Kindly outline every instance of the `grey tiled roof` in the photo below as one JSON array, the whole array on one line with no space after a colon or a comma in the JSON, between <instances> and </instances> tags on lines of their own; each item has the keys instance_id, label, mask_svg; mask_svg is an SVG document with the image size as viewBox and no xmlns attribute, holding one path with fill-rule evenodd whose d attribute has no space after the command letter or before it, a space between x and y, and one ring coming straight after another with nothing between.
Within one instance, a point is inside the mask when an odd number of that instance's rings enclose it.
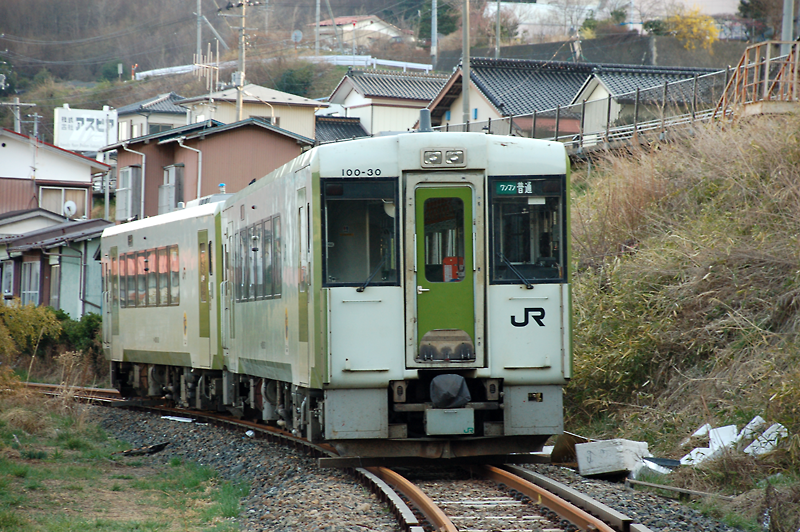
<instances>
[{"instance_id":1,"label":"grey tiled roof","mask_svg":"<svg viewBox=\"0 0 800 532\"><path fill-rule=\"evenodd\" d=\"M175 102L185 98L173 92L169 93L161 94L154 97L131 104L123 106L117 109L118 115L123 115L139 113L156 113L186 115L187 108L176 105Z\"/></svg>"},{"instance_id":2,"label":"grey tiled roof","mask_svg":"<svg viewBox=\"0 0 800 532\"><path fill-rule=\"evenodd\" d=\"M421 100L429 101L434 98L449 79L449 75L415 73L379 70L350 70L347 75L358 91L367 96Z\"/></svg>"},{"instance_id":3,"label":"grey tiled roof","mask_svg":"<svg viewBox=\"0 0 800 532\"><path fill-rule=\"evenodd\" d=\"M357 117L338 117L316 116L316 140L320 143L335 142L335 141L369 136Z\"/></svg>"},{"instance_id":4,"label":"grey tiled roof","mask_svg":"<svg viewBox=\"0 0 800 532\"><path fill-rule=\"evenodd\" d=\"M594 64L532 60L472 58L470 62L473 81L492 103L503 115L521 115L553 108L569 104L592 72Z\"/></svg>"},{"instance_id":5,"label":"grey tiled roof","mask_svg":"<svg viewBox=\"0 0 800 532\"><path fill-rule=\"evenodd\" d=\"M598 65L594 73L596 77L610 92L619 101L631 101L635 99L633 95L638 88L640 92L640 100L645 101L662 100L664 83L668 83L667 99L672 103L686 103L691 101L694 88L693 77L698 76L698 101L713 100L717 98L725 78L720 76L710 77L706 75L716 71L710 69L688 68L629 67L614 65Z\"/></svg>"}]
</instances>

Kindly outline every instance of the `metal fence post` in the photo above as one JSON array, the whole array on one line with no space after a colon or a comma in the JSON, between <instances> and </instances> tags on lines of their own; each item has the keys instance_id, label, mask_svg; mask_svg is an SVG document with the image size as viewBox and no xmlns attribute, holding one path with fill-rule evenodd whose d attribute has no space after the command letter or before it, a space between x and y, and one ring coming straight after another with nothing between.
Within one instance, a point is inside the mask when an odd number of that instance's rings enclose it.
<instances>
[{"instance_id":1,"label":"metal fence post","mask_svg":"<svg viewBox=\"0 0 800 532\"><path fill-rule=\"evenodd\" d=\"M666 106L666 102L668 91L668 81L665 81L664 86L662 97L661 116L661 127L662 135L665 131L665 124Z\"/></svg>"},{"instance_id":2,"label":"metal fence post","mask_svg":"<svg viewBox=\"0 0 800 532\"><path fill-rule=\"evenodd\" d=\"M532 123L531 138L536 138L536 127L537 113L535 110L532 115Z\"/></svg>"},{"instance_id":3,"label":"metal fence post","mask_svg":"<svg viewBox=\"0 0 800 532\"><path fill-rule=\"evenodd\" d=\"M585 120L585 112L586 100L584 99L581 104L580 128L579 131L579 147L583 147L584 132Z\"/></svg>"},{"instance_id":4,"label":"metal fence post","mask_svg":"<svg viewBox=\"0 0 800 532\"><path fill-rule=\"evenodd\" d=\"M559 133L560 111L560 105L556 107L555 128L555 133L554 140L558 142Z\"/></svg>"},{"instance_id":5,"label":"metal fence post","mask_svg":"<svg viewBox=\"0 0 800 532\"><path fill-rule=\"evenodd\" d=\"M610 142L609 136L610 136L609 132L610 126L611 108L611 104L612 98L610 92L607 98L607 113L606 120L605 135L605 139L606 143Z\"/></svg>"},{"instance_id":6,"label":"metal fence post","mask_svg":"<svg viewBox=\"0 0 800 532\"><path fill-rule=\"evenodd\" d=\"M634 129L633 136L634 140L638 143L638 119L639 111L640 93L640 89L638 86L636 89L636 93L634 107Z\"/></svg>"},{"instance_id":7,"label":"metal fence post","mask_svg":"<svg viewBox=\"0 0 800 532\"><path fill-rule=\"evenodd\" d=\"M692 111L691 109L692 119L692 124L693 126L696 116L697 97L698 79L698 74L695 74L693 84Z\"/></svg>"}]
</instances>

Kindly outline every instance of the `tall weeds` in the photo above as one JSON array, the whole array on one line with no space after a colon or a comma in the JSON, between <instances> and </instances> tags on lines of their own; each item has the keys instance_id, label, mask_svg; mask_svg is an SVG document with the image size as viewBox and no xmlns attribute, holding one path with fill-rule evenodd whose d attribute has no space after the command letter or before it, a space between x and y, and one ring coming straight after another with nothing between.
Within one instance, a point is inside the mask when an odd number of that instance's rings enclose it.
<instances>
[{"instance_id":1,"label":"tall weeds","mask_svg":"<svg viewBox=\"0 0 800 532\"><path fill-rule=\"evenodd\" d=\"M567 393L568 413L572 421L589 420L602 413L614 417L644 416L656 427L701 421L744 423L751 414L768 412L773 419L784 421L791 432L800 432L797 406L800 394L798 334L800 311L800 119L793 117L755 119L729 127L709 126L687 140L622 157L613 155L576 174L573 201L573 245L578 272L574 279L575 337L575 372Z\"/></svg>"}]
</instances>

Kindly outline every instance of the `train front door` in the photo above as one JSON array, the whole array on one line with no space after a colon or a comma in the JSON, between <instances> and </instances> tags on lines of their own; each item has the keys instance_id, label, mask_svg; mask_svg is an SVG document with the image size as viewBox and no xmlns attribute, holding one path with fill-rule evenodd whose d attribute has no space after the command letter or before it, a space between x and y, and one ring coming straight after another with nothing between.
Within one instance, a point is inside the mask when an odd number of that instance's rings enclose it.
<instances>
[{"instance_id":1,"label":"train front door","mask_svg":"<svg viewBox=\"0 0 800 532\"><path fill-rule=\"evenodd\" d=\"M414 207L414 288L416 307L416 338L411 366L433 366L459 364L473 365L478 361L477 348L480 342L476 320L476 269L474 206L474 188L470 186L449 186L419 183L409 200Z\"/></svg>"},{"instance_id":2,"label":"train front door","mask_svg":"<svg viewBox=\"0 0 800 532\"><path fill-rule=\"evenodd\" d=\"M210 283L211 263L209 255L209 247L208 230L203 230L197 231L198 247L197 261L198 281L198 309L199 363L200 367L210 367L210 302L211 292L209 288Z\"/></svg>"}]
</instances>

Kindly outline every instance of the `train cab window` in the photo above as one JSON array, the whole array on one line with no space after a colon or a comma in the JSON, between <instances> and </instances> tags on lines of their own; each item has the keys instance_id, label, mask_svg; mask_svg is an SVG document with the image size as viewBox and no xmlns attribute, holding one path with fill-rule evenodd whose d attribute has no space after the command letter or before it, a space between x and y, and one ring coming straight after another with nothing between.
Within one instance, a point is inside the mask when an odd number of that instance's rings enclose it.
<instances>
[{"instance_id":1,"label":"train cab window","mask_svg":"<svg viewBox=\"0 0 800 532\"><path fill-rule=\"evenodd\" d=\"M180 266L178 248L177 246L169 246L170 266L170 305L178 305L180 302Z\"/></svg>"},{"instance_id":2,"label":"train cab window","mask_svg":"<svg viewBox=\"0 0 800 532\"><path fill-rule=\"evenodd\" d=\"M490 220L491 242L491 284L529 284L533 282L554 282L564 278L566 261L565 237L563 231L565 223L563 178L498 178L491 179L490 186L491 216Z\"/></svg>"},{"instance_id":3,"label":"train cab window","mask_svg":"<svg viewBox=\"0 0 800 532\"><path fill-rule=\"evenodd\" d=\"M322 192L324 237L323 250L323 274L326 286L357 286L374 285L395 286L399 284L398 255L397 180L353 180L332 179L323 181Z\"/></svg>"}]
</instances>

